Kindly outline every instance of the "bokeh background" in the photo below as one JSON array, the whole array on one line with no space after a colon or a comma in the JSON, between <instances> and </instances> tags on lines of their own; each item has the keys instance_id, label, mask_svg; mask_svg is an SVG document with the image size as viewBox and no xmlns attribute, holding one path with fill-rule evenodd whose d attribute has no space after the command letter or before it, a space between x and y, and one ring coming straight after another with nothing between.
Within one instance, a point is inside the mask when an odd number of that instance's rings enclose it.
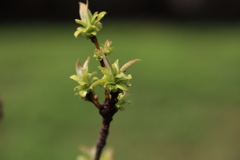
<instances>
[{"instance_id":1,"label":"bokeh background","mask_svg":"<svg viewBox=\"0 0 240 160\"><path fill-rule=\"evenodd\" d=\"M217 160L240 160L240 97L240 20L240 2L232 0L159 0L139 1L115 0L90 0L90 7L91 11L107 11L108 13L102 21L104 27L97 37L102 45L107 38L113 41L114 51L110 57L112 62L119 58L121 65L129 60L137 58L143 60L128 70L133 76L130 99L134 102L129 106L125 106L126 110L117 113L111 126L107 146L115 149L115 160L204 160L208 159ZM56 1L39 0L29 1L12 0L0 2L0 93L3 104L3 117L0 123L0 160L24 160L28 159L41 160L73 160L82 153L78 150L79 145L93 146L98 138L101 120L97 110L91 103L82 100L74 94L73 89L77 84L68 77L75 74L75 62L78 58L83 62L88 56L93 54L94 46L90 41L83 38L74 38L73 33L78 25L74 23L74 18L79 18L77 1L60 0ZM94 71L98 64L92 57L90 71ZM98 92L102 101L102 90L98 87Z\"/></svg>"}]
</instances>

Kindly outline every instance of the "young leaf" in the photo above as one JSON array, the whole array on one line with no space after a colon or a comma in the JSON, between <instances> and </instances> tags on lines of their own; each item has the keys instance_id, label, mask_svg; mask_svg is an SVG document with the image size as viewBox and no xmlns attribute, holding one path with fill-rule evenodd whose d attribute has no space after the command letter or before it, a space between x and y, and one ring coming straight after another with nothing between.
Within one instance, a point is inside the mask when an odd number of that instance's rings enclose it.
<instances>
[{"instance_id":1,"label":"young leaf","mask_svg":"<svg viewBox=\"0 0 240 160\"><path fill-rule=\"evenodd\" d=\"M125 72L128 68L137 62L142 61L139 59L134 59L136 60L132 60L126 63L122 66L120 70L121 72Z\"/></svg>"}]
</instances>

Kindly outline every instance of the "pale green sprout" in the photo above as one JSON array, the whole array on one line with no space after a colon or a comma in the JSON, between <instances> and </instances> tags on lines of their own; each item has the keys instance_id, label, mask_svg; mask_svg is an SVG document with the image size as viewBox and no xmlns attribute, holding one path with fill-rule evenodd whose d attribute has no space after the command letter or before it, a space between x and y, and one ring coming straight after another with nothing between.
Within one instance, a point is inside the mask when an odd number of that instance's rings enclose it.
<instances>
[{"instance_id":1,"label":"pale green sprout","mask_svg":"<svg viewBox=\"0 0 240 160\"><path fill-rule=\"evenodd\" d=\"M124 108L122 106L126 104L131 104L131 101L126 99L129 95L126 91L123 91L123 93L119 93L118 97L116 98L118 98L118 102L116 103L116 107L120 110L124 110Z\"/></svg>"},{"instance_id":2,"label":"pale green sprout","mask_svg":"<svg viewBox=\"0 0 240 160\"><path fill-rule=\"evenodd\" d=\"M80 95L82 98L86 97L87 93L94 90L93 89L91 86L93 82L93 81L97 79L97 77L94 77L91 79L92 76L96 74L96 72L90 73L88 73L88 66L90 59L90 57L89 56L82 67L78 59L76 62L76 71L77 75L73 75L69 77L79 83L79 85L73 89L78 92L76 94Z\"/></svg>"},{"instance_id":3,"label":"pale green sprout","mask_svg":"<svg viewBox=\"0 0 240 160\"><path fill-rule=\"evenodd\" d=\"M132 77L129 73L127 76L124 72L127 71L125 70L135 63L141 60L137 59L130 61L125 64L124 64L122 68L119 68L118 60L117 60L112 64L111 64L106 56L102 53L103 61L105 65L105 67L101 67L101 66L98 67L101 71L103 75L102 79L100 79L95 82L91 85L91 88L99 84L103 84L103 87L110 92L124 91L128 91L128 89L131 85L129 82L130 79L132 79Z\"/></svg>"},{"instance_id":4,"label":"pale green sprout","mask_svg":"<svg viewBox=\"0 0 240 160\"><path fill-rule=\"evenodd\" d=\"M75 22L81 25L82 25L82 27L78 27L76 31L74 32L74 36L77 37L78 37L79 34L82 34L84 37L89 38L92 36L96 36L98 31L99 32L102 28L102 23L99 21L105 16L106 12L105 11L101 12L100 13L96 12L92 15L91 11L88 8L88 1L86 1L86 4L79 2L80 9L79 12L81 20L77 19L75 19Z\"/></svg>"},{"instance_id":5,"label":"pale green sprout","mask_svg":"<svg viewBox=\"0 0 240 160\"><path fill-rule=\"evenodd\" d=\"M102 59L102 53L101 55L102 51L105 55L109 56L107 55L111 55L109 54L111 53L113 49L112 45L112 41L108 40L106 40L106 42L100 47L100 51L99 49L95 49L94 54L94 58L96 58L96 60L101 61Z\"/></svg>"}]
</instances>

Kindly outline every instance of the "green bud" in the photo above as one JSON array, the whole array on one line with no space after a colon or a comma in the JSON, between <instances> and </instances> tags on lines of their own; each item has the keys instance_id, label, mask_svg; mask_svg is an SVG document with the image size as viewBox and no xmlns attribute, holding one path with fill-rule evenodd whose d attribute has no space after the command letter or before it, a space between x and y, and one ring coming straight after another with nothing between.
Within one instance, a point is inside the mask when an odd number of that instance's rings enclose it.
<instances>
[{"instance_id":1,"label":"green bud","mask_svg":"<svg viewBox=\"0 0 240 160\"><path fill-rule=\"evenodd\" d=\"M77 37L78 37L79 34L82 34L84 37L89 38L92 36L96 36L98 31L99 32L102 28L102 25L100 21L104 16L105 16L106 12L99 12L101 13L96 12L92 15L91 11L88 8L88 1L86 1L86 4L79 2L79 9L80 7L79 13L81 20L77 19L75 19L76 23L77 23L83 26L84 27L78 27L76 31L74 32L74 36Z\"/></svg>"},{"instance_id":2,"label":"green bud","mask_svg":"<svg viewBox=\"0 0 240 160\"><path fill-rule=\"evenodd\" d=\"M112 41L106 40L106 41L102 48L100 49L107 55L108 55L112 52L113 48L112 45Z\"/></svg>"},{"instance_id":3,"label":"green bud","mask_svg":"<svg viewBox=\"0 0 240 160\"><path fill-rule=\"evenodd\" d=\"M90 59L90 57L88 57L83 66L80 63L78 59L76 62L76 72L77 74L69 77L75 81L77 81L79 85L73 89L78 92L76 94L83 98L86 97L87 93L94 90L91 88L92 82L98 78L96 77L91 78L91 76L95 75L96 73L97 72L89 73L88 72L88 66Z\"/></svg>"},{"instance_id":4,"label":"green bud","mask_svg":"<svg viewBox=\"0 0 240 160\"><path fill-rule=\"evenodd\" d=\"M110 63L105 55L102 54L105 67L101 67L101 66L98 67L101 71L104 76L100 79L94 82L91 86L91 88L92 88L97 85L102 84L105 89L111 92L124 91L128 91L128 89L131 85L129 81L132 77L130 74L126 75L120 68L117 60L112 64L110 64ZM125 64L125 65L129 63L129 62ZM127 69L129 67L128 65Z\"/></svg>"},{"instance_id":5,"label":"green bud","mask_svg":"<svg viewBox=\"0 0 240 160\"><path fill-rule=\"evenodd\" d=\"M103 58L102 57L102 53L101 52L105 53L103 54L107 56L111 54L109 53L111 53L113 49L112 45L112 41L106 40L106 42L100 47L100 51L99 49L95 49L94 54L94 59L95 57L97 61L101 61Z\"/></svg>"},{"instance_id":6,"label":"green bud","mask_svg":"<svg viewBox=\"0 0 240 160\"><path fill-rule=\"evenodd\" d=\"M136 60L132 60L126 63L121 67L120 71L124 72L131 66L137 62L142 61L139 59L134 59Z\"/></svg>"},{"instance_id":7,"label":"green bud","mask_svg":"<svg viewBox=\"0 0 240 160\"><path fill-rule=\"evenodd\" d=\"M101 61L102 60L102 56L101 51L102 50L96 49L94 51L94 56L93 56L97 61Z\"/></svg>"},{"instance_id":8,"label":"green bud","mask_svg":"<svg viewBox=\"0 0 240 160\"><path fill-rule=\"evenodd\" d=\"M125 108L121 107L125 104L131 104L131 101L130 100L126 100L126 98L130 95L126 92L122 92L124 93L119 93L118 97L116 98L118 98L118 102L117 102L116 106L119 110L123 110Z\"/></svg>"}]
</instances>

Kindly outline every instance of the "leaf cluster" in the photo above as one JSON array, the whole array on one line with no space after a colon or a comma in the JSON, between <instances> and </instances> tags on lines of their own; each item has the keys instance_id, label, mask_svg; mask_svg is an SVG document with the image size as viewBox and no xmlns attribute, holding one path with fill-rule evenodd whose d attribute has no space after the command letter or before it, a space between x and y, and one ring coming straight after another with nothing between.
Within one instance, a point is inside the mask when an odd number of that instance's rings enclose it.
<instances>
[{"instance_id":1,"label":"leaf cluster","mask_svg":"<svg viewBox=\"0 0 240 160\"><path fill-rule=\"evenodd\" d=\"M86 4L79 2L80 8L79 12L81 20L77 19L75 21L83 26L78 27L74 34L76 38L80 33L85 37L92 40L93 44L95 42L96 48L94 51L94 58L102 64L98 68L101 72L103 76L101 78L93 77L97 72L89 73L88 71L88 67L90 59L89 56L82 67L78 59L76 62L76 75L72 75L70 78L78 82L78 86L73 89L78 93L75 93L86 100L89 100L88 94L95 95L94 88L97 86L102 86L108 93L118 93L117 98L115 102L118 109L122 109L122 105L130 102L125 99L128 95L129 87L131 86L130 81L132 78L131 74L126 74L126 70L135 63L141 60L135 59L125 63L120 69L118 59L113 63L111 63L107 56L109 56L113 49L112 45L112 41L108 40L101 46L99 47L96 36L102 27L100 20L105 16L106 12L99 12L101 13L96 12L92 15L90 10L88 8L88 0ZM111 94L109 95L111 99Z\"/></svg>"}]
</instances>

